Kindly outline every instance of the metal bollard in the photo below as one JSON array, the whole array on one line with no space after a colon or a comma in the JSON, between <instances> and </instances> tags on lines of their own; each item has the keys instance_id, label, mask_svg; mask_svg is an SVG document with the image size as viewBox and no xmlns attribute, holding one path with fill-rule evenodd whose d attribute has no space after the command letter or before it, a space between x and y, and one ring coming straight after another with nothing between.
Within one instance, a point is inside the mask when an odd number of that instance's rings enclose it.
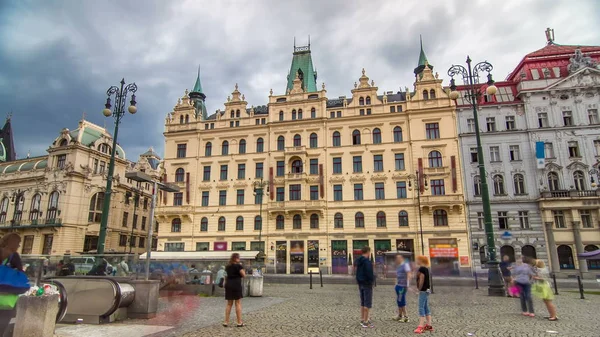
<instances>
[{"instance_id":1,"label":"metal bollard","mask_svg":"<svg viewBox=\"0 0 600 337\"><path fill-rule=\"evenodd\" d=\"M433 277L431 273L430 274L430 288L431 294L434 294L433 281Z\"/></svg>"},{"instance_id":2,"label":"metal bollard","mask_svg":"<svg viewBox=\"0 0 600 337\"><path fill-rule=\"evenodd\" d=\"M313 284L312 280L313 282L312 277L312 271L309 272L310 285L310 289L313 289L313 286L312 282Z\"/></svg>"},{"instance_id":3,"label":"metal bollard","mask_svg":"<svg viewBox=\"0 0 600 337\"><path fill-rule=\"evenodd\" d=\"M556 276L554 272L552 275L552 276L554 288L554 292L556 296L557 295L559 294L558 291L556 279Z\"/></svg>"},{"instance_id":4,"label":"metal bollard","mask_svg":"<svg viewBox=\"0 0 600 337\"><path fill-rule=\"evenodd\" d=\"M584 294L583 284L582 283L581 278L578 274L577 278L579 289L580 295L580 299L585 299Z\"/></svg>"},{"instance_id":5,"label":"metal bollard","mask_svg":"<svg viewBox=\"0 0 600 337\"><path fill-rule=\"evenodd\" d=\"M475 281L475 289L479 289L478 282L478 277L477 272L474 273Z\"/></svg>"},{"instance_id":6,"label":"metal bollard","mask_svg":"<svg viewBox=\"0 0 600 337\"><path fill-rule=\"evenodd\" d=\"M319 270L320 280L320 284L322 288L323 286L323 281L322 272L323 271Z\"/></svg>"}]
</instances>

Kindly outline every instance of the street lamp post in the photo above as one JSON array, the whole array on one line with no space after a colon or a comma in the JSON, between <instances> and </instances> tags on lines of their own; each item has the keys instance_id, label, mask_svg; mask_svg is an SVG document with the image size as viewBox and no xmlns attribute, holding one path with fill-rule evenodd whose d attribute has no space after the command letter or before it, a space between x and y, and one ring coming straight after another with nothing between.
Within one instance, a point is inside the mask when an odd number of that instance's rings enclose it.
<instances>
[{"instance_id":1,"label":"street lamp post","mask_svg":"<svg viewBox=\"0 0 600 337\"><path fill-rule=\"evenodd\" d=\"M133 253L132 252L133 244L134 233L134 229L137 225L136 213L139 201L139 197L140 197L138 192L137 189L134 193L134 198L133 196L134 203L134 207L132 223L132 228L129 241L129 254Z\"/></svg>"},{"instance_id":2,"label":"street lamp post","mask_svg":"<svg viewBox=\"0 0 600 337\"><path fill-rule=\"evenodd\" d=\"M600 182L600 159L597 159L597 164L596 166L597 168L594 167L588 172L590 176L590 180L592 188L594 188L598 187L598 182ZM596 176L596 179L594 179L594 176Z\"/></svg>"},{"instance_id":3,"label":"street lamp post","mask_svg":"<svg viewBox=\"0 0 600 337\"><path fill-rule=\"evenodd\" d=\"M418 206L419 220L419 226L421 246L421 254L425 256L424 245L424 240L422 220L421 202L420 197L421 197L420 178L420 174L418 170L414 174L409 176L409 189L412 188L412 183L414 180L414 185L416 186ZM423 176L424 183L424 187L427 188L427 176L425 173Z\"/></svg>"},{"instance_id":4,"label":"street lamp post","mask_svg":"<svg viewBox=\"0 0 600 337\"><path fill-rule=\"evenodd\" d=\"M477 108L477 101L480 95L481 95L474 85L479 84L479 75L482 71L487 73L487 86L486 93L493 96L497 91L491 73L493 66L486 61L477 63L474 67L471 66L471 59L467 56L466 62L467 68L460 65L452 65L448 71L448 75L451 76L450 98L454 100L458 99L460 95L456 88L454 77L456 75L462 75L465 84L468 85L467 94L465 98L471 105L473 109L474 123L477 146L478 162L479 173L481 178L481 195L482 199L485 230L489 258L488 263L488 295L493 296L505 296L504 283L500 271L496 253L496 245L494 235L494 230L492 220L489 192L486 175L483 152L481 142Z\"/></svg>"},{"instance_id":5,"label":"street lamp post","mask_svg":"<svg viewBox=\"0 0 600 337\"><path fill-rule=\"evenodd\" d=\"M259 236L260 252L259 254L261 259L264 258L264 246L262 240L262 234L263 222L262 211L264 192L264 187L268 185L268 181L264 181L262 177L261 176L260 181L256 181L253 183L253 187L254 193L255 196L260 195L259 212L259 214L261 222L260 221Z\"/></svg>"},{"instance_id":6,"label":"street lamp post","mask_svg":"<svg viewBox=\"0 0 600 337\"><path fill-rule=\"evenodd\" d=\"M100 257L104 254L106 235L110 209L110 204L112 192L112 184L114 172L115 159L117 144L118 130L121 119L125 113L125 106L128 93L132 93L130 105L127 109L129 113L134 114L137 112L135 94L137 87L134 82L125 86L125 80L120 81L120 88L116 86L111 86L107 91L107 98L103 112L104 117L114 116L115 120L115 127L113 137L113 141L110 160L108 168L107 180L100 227L97 252ZM115 94L115 106L111 112L111 96ZM102 260L99 257L98 261Z\"/></svg>"}]
</instances>

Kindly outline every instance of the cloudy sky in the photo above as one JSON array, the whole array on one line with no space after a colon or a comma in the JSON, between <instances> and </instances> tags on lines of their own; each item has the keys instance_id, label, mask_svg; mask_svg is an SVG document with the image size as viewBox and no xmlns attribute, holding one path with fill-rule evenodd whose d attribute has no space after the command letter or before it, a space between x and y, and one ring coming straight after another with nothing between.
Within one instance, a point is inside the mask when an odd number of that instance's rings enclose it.
<instances>
[{"instance_id":1,"label":"cloudy sky","mask_svg":"<svg viewBox=\"0 0 600 337\"><path fill-rule=\"evenodd\" d=\"M295 36L298 45L304 45L310 34L313 61L319 75L318 83L325 82L330 98L349 94L363 67L382 92L412 86L412 71L418 59L420 33L430 62L445 80L446 70L454 63L463 62L467 53L475 60L488 60L495 65L494 75L497 80L505 78L525 54L544 47L546 26L554 28L557 44L600 45L597 25L600 20L600 0L490 0L300 1L182 1L117 1L49 1L0 0L0 119L12 110L17 156L42 155L63 127L74 129L85 111L86 119L113 130L113 120L104 118L101 113L107 88L118 83L123 78L138 85L138 114L124 117L118 140L132 160L151 146L163 153L164 118L185 90L193 88L198 64L202 69L202 81L210 114L221 107L237 82L250 105L265 105L271 87L277 95L284 93Z\"/></svg>"}]
</instances>

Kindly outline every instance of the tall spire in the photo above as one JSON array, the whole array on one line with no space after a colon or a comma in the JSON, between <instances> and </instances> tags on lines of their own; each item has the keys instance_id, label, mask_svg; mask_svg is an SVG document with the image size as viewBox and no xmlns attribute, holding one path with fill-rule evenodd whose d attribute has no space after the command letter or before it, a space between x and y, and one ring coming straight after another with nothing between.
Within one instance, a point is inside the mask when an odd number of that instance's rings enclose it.
<instances>
[{"instance_id":1,"label":"tall spire","mask_svg":"<svg viewBox=\"0 0 600 337\"><path fill-rule=\"evenodd\" d=\"M200 66L199 64L198 69L197 78L193 89L192 92L195 92L203 94L203 92L200 77Z\"/></svg>"},{"instance_id":2,"label":"tall spire","mask_svg":"<svg viewBox=\"0 0 600 337\"><path fill-rule=\"evenodd\" d=\"M16 160L16 153L14 148L14 144L12 132L11 120L12 112L6 119L5 124L1 130L0 128L0 161L6 162Z\"/></svg>"},{"instance_id":3,"label":"tall spire","mask_svg":"<svg viewBox=\"0 0 600 337\"><path fill-rule=\"evenodd\" d=\"M196 118L201 118L201 120L206 120L208 116L205 104L206 95L203 92L200 77L200 64L198 68L197 78L194 86L192 91L188 95L190 99L193 103L196 113Z\"/></svg>"},{"instance_id":4,"label":"tall spire","mask_svg":"<svg viewBox=\"0 0 600 337\"><path fill-rule=\"evenodd\" d=\"M414 70L415 75L419 75L423 71L426 66L430 68L429 69L433 70L433 66L429 63L424 51L423 46L422 36L420 34L420 53L419 58L418 65Z\"/></svg>"},{"instance_id":5,"label":"tall spire","mask_svg":"<svg viewBox=\"0 0 600 337\"><path fill-rule=\"evenodd\" d=\"M310 38L307 46L296 46L296 42L294 37L294 52L291 67L287 79L287 83L286 92L294 90L294 81L297 75L300 80L303 92L317 92L317 87L316 83L317 77L317 73L313 66L310 47Z\"/></svg>"}]
</instances>

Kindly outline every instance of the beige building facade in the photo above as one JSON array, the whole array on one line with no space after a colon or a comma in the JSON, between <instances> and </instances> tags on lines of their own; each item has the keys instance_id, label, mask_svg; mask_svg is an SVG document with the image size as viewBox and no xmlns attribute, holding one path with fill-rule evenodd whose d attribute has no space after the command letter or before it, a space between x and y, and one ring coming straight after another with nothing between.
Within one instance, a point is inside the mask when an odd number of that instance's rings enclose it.
<instances>
[{"instance_id":1,"label":"beige building facade","mask_svg":"<svg viewBox=\"0 0 600 337\"><path fill-rule=\"evenodd\" d=\"M105 195L106 177L112 144L112 136L105 129L82 119L75 130L63 129L48 147L48 155L0 162L0 235L10 232L18 232L22 238L20 254L30 254L57 255L91 253L97 250L101 214ZM105 252L142 253L147 249L147 227L152 223L149 218L151 186L125 179L125 172L141 170L158 178L159 157L151 150L141 155L137 163L127 160L123 150L119 145L115 162L115 175ZM13 143L5 137L3 143ZM134 205L138 194L138 208Z\"/></svg>"},{"instance_id":2,"label":"beige building facade","mask_svg":"<svg viewBox=\"0 0 600 337\"><path fill-rule=\"evenodd\" d=\"M349 97L328 98L324 83L318 87L309 47L295 47L285 94L275 95L271 89L266 106L250 106L237 85L221 110L210 116L205 115L205 104L199 77L192 92L186 92L166 118L165 137L164 180L178 184L182 192L161 195L156 219L160 223L158 251L247 250L265 250L267 270L278 273L307 273L309 268L320 267L324 272L344 274L363 246L370 245L379 272L383 272L387 252L402 250L432 256L434 273L455 275L471 267L454 103L442 87L442 83L422 51L412 91L378 93L378 89L363 69Z\"/></svg>"}]
</instances>

